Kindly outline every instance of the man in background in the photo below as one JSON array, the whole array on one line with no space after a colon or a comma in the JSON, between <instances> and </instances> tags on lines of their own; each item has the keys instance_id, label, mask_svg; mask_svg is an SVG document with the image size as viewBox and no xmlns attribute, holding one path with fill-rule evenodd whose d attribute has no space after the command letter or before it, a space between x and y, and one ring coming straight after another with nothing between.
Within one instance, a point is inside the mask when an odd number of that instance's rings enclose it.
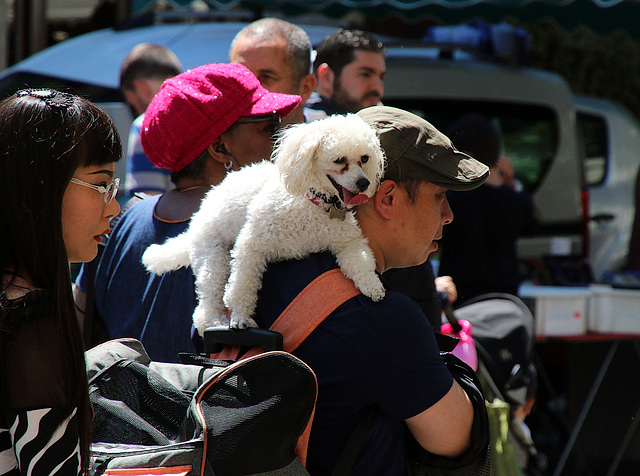
<instances>
[{"instance_id":1,"label":"man in background","mask_svg":"<svg viewBox=\"0 0 640 476\"><path fill-rule=\"evenodd\" d=\"M521 280L517 247L518 237L532 234L536 225L535 212L532 199L528 194L514 190L511 181L506 181L501 171L500 159L502 146L502 139L499 130L489 117L474 113L461 116L448 127L447 132L455 147L488 166L490 170L489 179L481 186L467 194L451 191L448 196L456 221L446 228L442 237L439 273L452 276L458 288L458 305L478 295L495 292L517 295Z\"/></svg>"},{"instance_id":2,"label":"man in background","mask_svg":"<svg viewBox=\"0 0 640 476\"><path fill-rule=\"evenodd\" d=\"M293 94L301 96L303 102L284 120L283 124L300 123L305 122L304 111L304 104L313 91L316 85L316 78L311 72L311 57L312 47L308 35L299 27L286 21L275 18L263 18L252 23L243 28L235 37L230 47L229 62L242 64L253 72L264 88L272 92L286 94Z\"/></svg>"},{"instance_id":3,"label":"man in background","mask_svg":"<svg viewBox=\"0 0 640 476\"><path fill-rule=\"evenodd\" d=\"M384 80L386 71L385 53L383 43L369 33L357 30L339 29L326 36L318 48L314 67L318 82L315 92L307 102L305 114L309 120L316 120L334 114L355 113L364 108L379 104L384 93Z\"/></svg>"},{"instance_id":4,"label":"man in background","mask_svg":"<svg viewBox=\"0 0 640 476\"><path fill-rule=\"evenodd\" d=\"M161 169L154 166L147 157L140 142L140 131L145 111L165 80L182 73L182 66L175 54L167 48L158 44L142 43L135 46L123 60L120 71L120 88L125 99L132 109L136 117L130 129L127 153L127 170L125 186L125 192L128 197L137 192L145 192L151 194L161 193L173 188L169 170Z\"/></svg>"}]
</instances>

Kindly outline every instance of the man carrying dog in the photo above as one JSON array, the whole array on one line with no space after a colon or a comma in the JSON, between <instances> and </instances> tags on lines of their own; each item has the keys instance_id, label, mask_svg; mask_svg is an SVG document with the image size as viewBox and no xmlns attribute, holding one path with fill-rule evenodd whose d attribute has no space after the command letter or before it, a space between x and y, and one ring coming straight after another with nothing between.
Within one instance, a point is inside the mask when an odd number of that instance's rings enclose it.
<instances>
[{"instance_id":1,"label":"man carrying dog","mask_svg":"<svg viewBox=\"0 0 640 476\"><path fill-rule=\"evenodd\" d=\"M308 452L307 467L312 475L330 474L361 417L371 408L375 409L374 416L350 475L405 475L405 430L407 426L421 447L434 454L457 459L472 447L471 433L474 422L474 410L467 395L452 377L439 354L433 329L417 304L404 295L391 290L385 283L388 290L384 299L378 303L361 295L348 300L319 325L293 353L314 369L318 380L319 392ZM447 138L418 116L395 108L374 105L357 113L377 130L387 157L387 166L379 189L369 202L358 207L356 218L375 258L377 272L381 274L388 269L420 265L437 249L443 226L454 219L446 197L447 190L471 190L481 185L488 177L488 168L469 156L456 150ZM271 264L265 274L257 308L256 321L261 328L268 328L305 286L321 274L338 266L331 253L318 253L302 260L290 260Z\"/></svg>"}]
</instances>

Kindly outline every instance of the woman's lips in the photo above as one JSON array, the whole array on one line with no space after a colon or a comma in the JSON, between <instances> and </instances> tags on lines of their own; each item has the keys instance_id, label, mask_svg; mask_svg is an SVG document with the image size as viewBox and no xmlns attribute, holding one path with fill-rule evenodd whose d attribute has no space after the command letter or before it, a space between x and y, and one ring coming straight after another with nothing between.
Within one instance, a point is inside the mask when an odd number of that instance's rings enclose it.
<instances>
[{"instance_id":1,"label":"woman's lips","mask_svg":"<svg viewBox=\"0 0 640 476\"><path fill-rule=\"evenodd\" d=\"M98 243L102 242L103 236L107 237L108 239L108 234L110 233L110 229L108 229L99 235L94 236L94 238Z\"/></svg>"}]
</instances>

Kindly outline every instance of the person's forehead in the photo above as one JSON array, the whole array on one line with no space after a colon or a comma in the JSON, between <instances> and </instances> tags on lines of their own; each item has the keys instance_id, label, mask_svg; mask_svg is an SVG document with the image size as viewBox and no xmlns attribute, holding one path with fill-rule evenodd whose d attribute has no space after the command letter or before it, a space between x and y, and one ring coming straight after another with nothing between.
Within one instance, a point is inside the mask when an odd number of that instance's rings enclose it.
<instances>
[{"instance_id":1,"label":"person's forehead","mask_svg":"<svg viewBox=\"0 0 640 476\"><path fill-rule=\"evenodd\" d=\"M116 167L115 161L114 163L100 164L86 166L82 165L78 166L74 175L83 176L97 175L104 174L111 176L115 173Z\"/></svg>"},{"instance_id":2,"label":"person's forehead","mask_svg":"<svg viewBox=\"0 0 640 476\"><path fill-rule=\"evenodd\" d=\"M231 52L232 60L234 56L258 53L263 55L267 54L286 58L288 45L286 40L282 37L276 36L265 39L257 37L247 37L245 36L237 39Z\"/></svg>"},{"instance_id":3,"label":"person's forehead","mask_svg":"<svg viewBox=\"0 0 640 476\"><path fill-rule=\"evenodd\" d=\"M253 69L264 71L269 71L289 75L292 71L288 55L286 40L279 37L262 41L255 39L247 39L245 43L238 43L234 48L231 55L231 61L243 64L256 73Z\"/></svg>"},{"instance_id":4,"label":"person's forehead","mask_svg":"<svg viewBox=\"0 0 640 476\"><path fill-rule=\"evenodd\" d=\"M354 52L354 60L347 65L353 69L365 68L380 72L384 72L386 68L385 59L383 55L372 51L356 50Z\"/></svg>"}]
</instances>

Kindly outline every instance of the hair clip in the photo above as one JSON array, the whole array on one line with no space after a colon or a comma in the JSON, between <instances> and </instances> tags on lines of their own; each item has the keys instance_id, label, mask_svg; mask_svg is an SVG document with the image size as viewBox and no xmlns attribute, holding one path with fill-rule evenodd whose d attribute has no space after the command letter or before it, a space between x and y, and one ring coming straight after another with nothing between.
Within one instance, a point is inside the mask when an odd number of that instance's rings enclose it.
<instances>
[{"instance_id":1,"label":"hair clip","mask_svg":"<svg viewBox=\"0 0 640 476\"><path fill-rule=\"evenodd\" d=\"M17 96L21 97L28 96L40 99L44 101L49 106L56 109L63 109L65 110L74 104L74 96L70 94L51 89L25 89L17 92Z\"/></svg>"}]
</instances>

